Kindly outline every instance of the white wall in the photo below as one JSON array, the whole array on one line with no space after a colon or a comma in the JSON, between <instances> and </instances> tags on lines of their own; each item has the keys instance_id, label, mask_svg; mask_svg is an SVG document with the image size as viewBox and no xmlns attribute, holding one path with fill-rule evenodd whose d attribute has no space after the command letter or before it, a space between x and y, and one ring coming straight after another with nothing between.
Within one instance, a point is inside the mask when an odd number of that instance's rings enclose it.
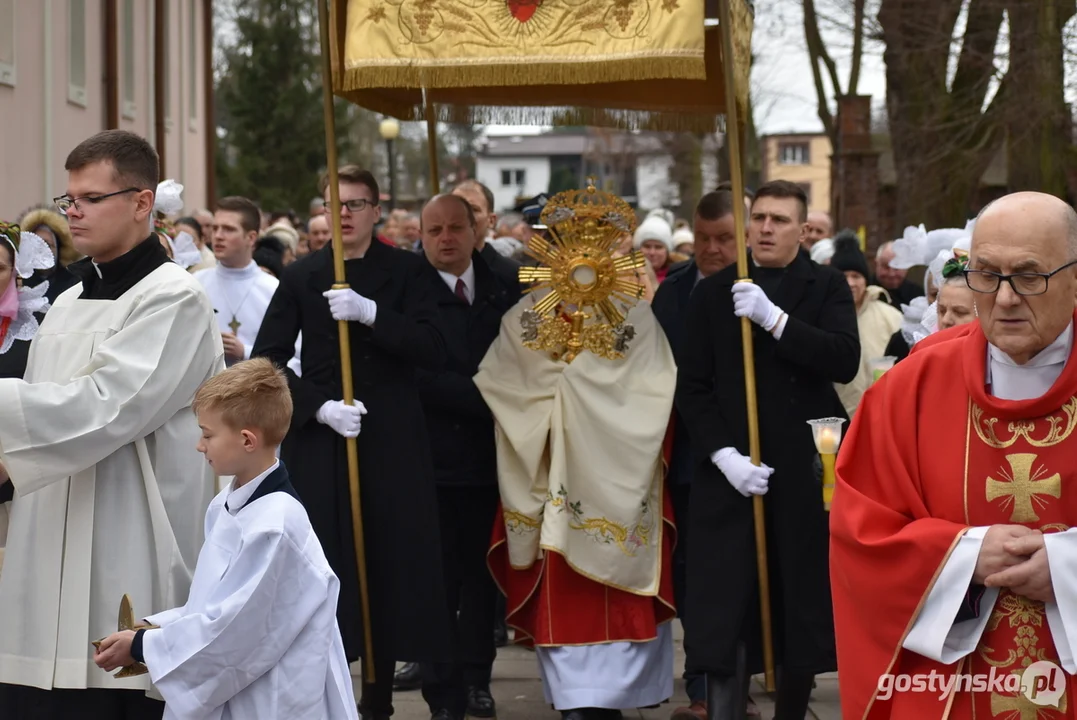
<instances>
[{"instance_id":1,"label":"white wall","mask_svg":"<svg viewBox=\"0 0 1077 720\"><path fill-rule=\"evenodd\" d=\"M660 207L674 209L672 204L679 199L678 187L670 181L670 171L673 162L671 157L667 155L640 156L637 162L637 181L638 199L637 206L640 210L647 211Z\"/></svg>"},{"instance_id":2,"label":"white wall","mask_svg":"<svg viewBox=\"0 0 1077 720\"><path fill-rule=\"evenodd\" d=\"M477 179L491 189L495 198L495 213L510 210L515 206L517 196L531 197L548 191L551 171L549 157L478 157L476 164L476 173ZM515 185L515 176L509 185L502 185L502 170L523 170L525 175L523 186Z\"/></svg>"}]
</instances>

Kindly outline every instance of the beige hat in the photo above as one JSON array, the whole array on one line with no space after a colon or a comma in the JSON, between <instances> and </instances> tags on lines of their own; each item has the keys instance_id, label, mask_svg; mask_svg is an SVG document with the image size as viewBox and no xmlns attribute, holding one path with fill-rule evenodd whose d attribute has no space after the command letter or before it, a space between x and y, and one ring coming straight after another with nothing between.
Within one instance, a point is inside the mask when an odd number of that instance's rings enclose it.
<instances>
[{"instance_id":1,"label":"beige hat","mask_svg":"<svg viewBox=\"0 0 1077 720\"><path fill-rule=\"evenodd\" d=\"M287 220L282 218L268 228L262 235L264 237L272 235L278 237L283 242L290 247L293 252L298 250L299 235L298 231L289 224Z\"/></svg>"}]
</instances>

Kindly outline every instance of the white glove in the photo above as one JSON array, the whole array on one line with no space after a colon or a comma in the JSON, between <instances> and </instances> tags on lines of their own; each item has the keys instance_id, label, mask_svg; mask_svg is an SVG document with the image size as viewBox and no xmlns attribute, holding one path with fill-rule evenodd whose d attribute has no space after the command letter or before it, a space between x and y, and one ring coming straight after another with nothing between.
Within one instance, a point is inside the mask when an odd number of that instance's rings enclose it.
<instances>
[{"instance_id":1,"label":"white glove","mask_svg":"<svg viewBox=\"0 0 1077 720\"><path fill-rule=\"evenodd\" d=\"M362 417L368 412L363 403L354 400L352 406L346 405L343 401L328 401L321 406L316 414L316 419L321 423L329 426L340 435L346 438L354 438L360 434Z\"/></svg>"},{"instance_id":2,"label":"white glove","mask_svg":"<svg viewBox=\"0 0 1077 720\"><path fill-rule=\"evenodd\" d=\"M764 464L760 466L754 465L749 458L745 457L732 447L728 447L717 451L710 457L712 461L736 490L746 497L753 495L764 495L768 490L770 477L775 470Z\"/></svg>"},{"instance_id":3,"label":"white glove","mask_svg":"<svg viewBox=\"0 0 1077 720\"><path fill-rule=\"evenodd\" d=\"M770 301L761 287L754 283L742 282L735 282L732 288L735 316L740 317L747 317L754 323L758 325L768 332L772 332L782 316L782 310Z\"/></svg>"},{"instance_id":4,"label":"white glove","mask_svg":"<svg viewBox=\"0 0 1077 720\"><path fill-rule=\"evenodd\" d=\"M328 299L330 309L333 319L338 321L342 320L359 322L368 326L374 326L377 308L376 302L357 293L350 289L332 289L322 294Z\"/></svg>"}]
</instances>

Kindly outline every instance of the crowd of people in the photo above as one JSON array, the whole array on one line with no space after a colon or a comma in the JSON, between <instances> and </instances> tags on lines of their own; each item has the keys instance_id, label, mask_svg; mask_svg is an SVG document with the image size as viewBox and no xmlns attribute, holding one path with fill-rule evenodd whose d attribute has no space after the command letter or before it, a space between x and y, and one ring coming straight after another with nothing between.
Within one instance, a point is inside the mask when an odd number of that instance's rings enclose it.
<instances>
[{"instance_id":1,"label":"crowd of people","mask_svg":"<svg viewBox=\"0 0 1077 720\"><path fill-rule=\"evenodd\" d=\"M683 623L689 705L672 710L672 720L758 717L747 680L763 670L753 498L764 495L779 720L804 719L816 676L842 668L842 700L850 716L921 717L934 701L877 699L871 676L894 672L894 657L926 672L969 656L982 665L1028 666L990 654L1017 642L1045 606L1055 644L1041 632L1036 658L1071 668L1072 593L1043 579L1048 570L1065 571L1070 555L1066 521L1058 502L1068 481L1035 464L1063 453L1074 424L1069 378L1077 257L1077 215L1061 201L1029 193L1002 198L962 229L913 227L868 258L861 238L810 207L798 184L775 179L741 199L725 184L704 195L686 219L660 208L642 215L610 195L589 206L541 195L500 216L490 189L471 179L409 211L383 213L378 178L354 164L337 168L345 287L335 283L328 176L303 222L291 212L264 213L253 198L221 197L211 210L184 210L180 185L158 181L158 156L137 134L111 130L83 141L67 158L67 192L0 230L0 717L389 718L394 690L420 688L434 720L497 717L490 678L504 622L519 644L535 649L547 700L567 720L614 720L626 709L659 706L673 696L673 618ZM578 221L609 231L624 279L642 301L622 307L626 332L617 353L566 357L532 349L544 297L526 293L519 270L542 261L543 220L570 234ZM820 458L807 421L828 417L849 422L832 509L823 504ZM747 417L742 318L752 323L761 459L752 462ZM351 441L358 450L367 587L360 587L348 468ZM738 277L734 207L745 203L750 283ZM348 322L355 401L345 403L338 326ZM126 593L145 616L116 630L116 602ZM962 713L1018 700L971 695L953 705ZM931 457L923 426L963 452ZM1008 602L1014 620L1003 631L987 610ZM347 665L361 660L364 671L357 703ZM989 489L969 500L970 462ZM1020 441L1040 454L994 455ZM968 449L973 425L984 448Z\"/></svg>"}]
</instances>

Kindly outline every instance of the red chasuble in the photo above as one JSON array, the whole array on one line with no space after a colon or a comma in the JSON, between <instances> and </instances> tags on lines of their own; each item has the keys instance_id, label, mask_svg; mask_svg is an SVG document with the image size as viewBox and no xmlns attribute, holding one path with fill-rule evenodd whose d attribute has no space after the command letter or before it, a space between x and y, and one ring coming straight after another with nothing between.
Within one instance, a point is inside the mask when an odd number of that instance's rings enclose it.
<instances>
[{"instance_id":1,"label":"red chasuble","mask_svg":"<svg viewBox=\"0 0 1077 720\"><path fill-rule=\"evenodd\" d=\"M507 622L516 632L515 643L526 647L600 644L623 641L644 642L656 639L658 625L675 617L672 577L672 553L676 539L672 509L668 491L664 489L662 506L661 561L659 591L657 596L643 596L607 585L581 574L572 567L570 559L548 550L528 569L514 569L509 562L505 524L500 505L497 511L487 565L502 593L506 595Z\"/></svg>"},{"instance_id":2,"label":"red chasuble","mask_svg":"<svg viewBox=\"0 0 1077 720\"><path fill-rule=\"evenodd\" d=\"M1043 397L1025 401L1004 401L990 396L985 384L988 342L977 324L971 324L919 349L881 378L864 397L838 458L836 492L831 514L831 574L843 718L1005 718L1009 720L1043 720L1074 717L1074 678L1062 675L1068 684L1059 707L1036 705L1018 691L966 686L954 692L895 692L886 700L878 687L883 674L931 674L949 679L959 673L1004 676L1018 674L1035 661L1050 661L1060 666L1043 605L1002 589L976 651L948 667L901 647L943 566L961 536L971 527L1019 523L1046 533L1066 530L1077 521L1077 367L1072 354L1060 378Z\"/></svg>"}]
</instances>

